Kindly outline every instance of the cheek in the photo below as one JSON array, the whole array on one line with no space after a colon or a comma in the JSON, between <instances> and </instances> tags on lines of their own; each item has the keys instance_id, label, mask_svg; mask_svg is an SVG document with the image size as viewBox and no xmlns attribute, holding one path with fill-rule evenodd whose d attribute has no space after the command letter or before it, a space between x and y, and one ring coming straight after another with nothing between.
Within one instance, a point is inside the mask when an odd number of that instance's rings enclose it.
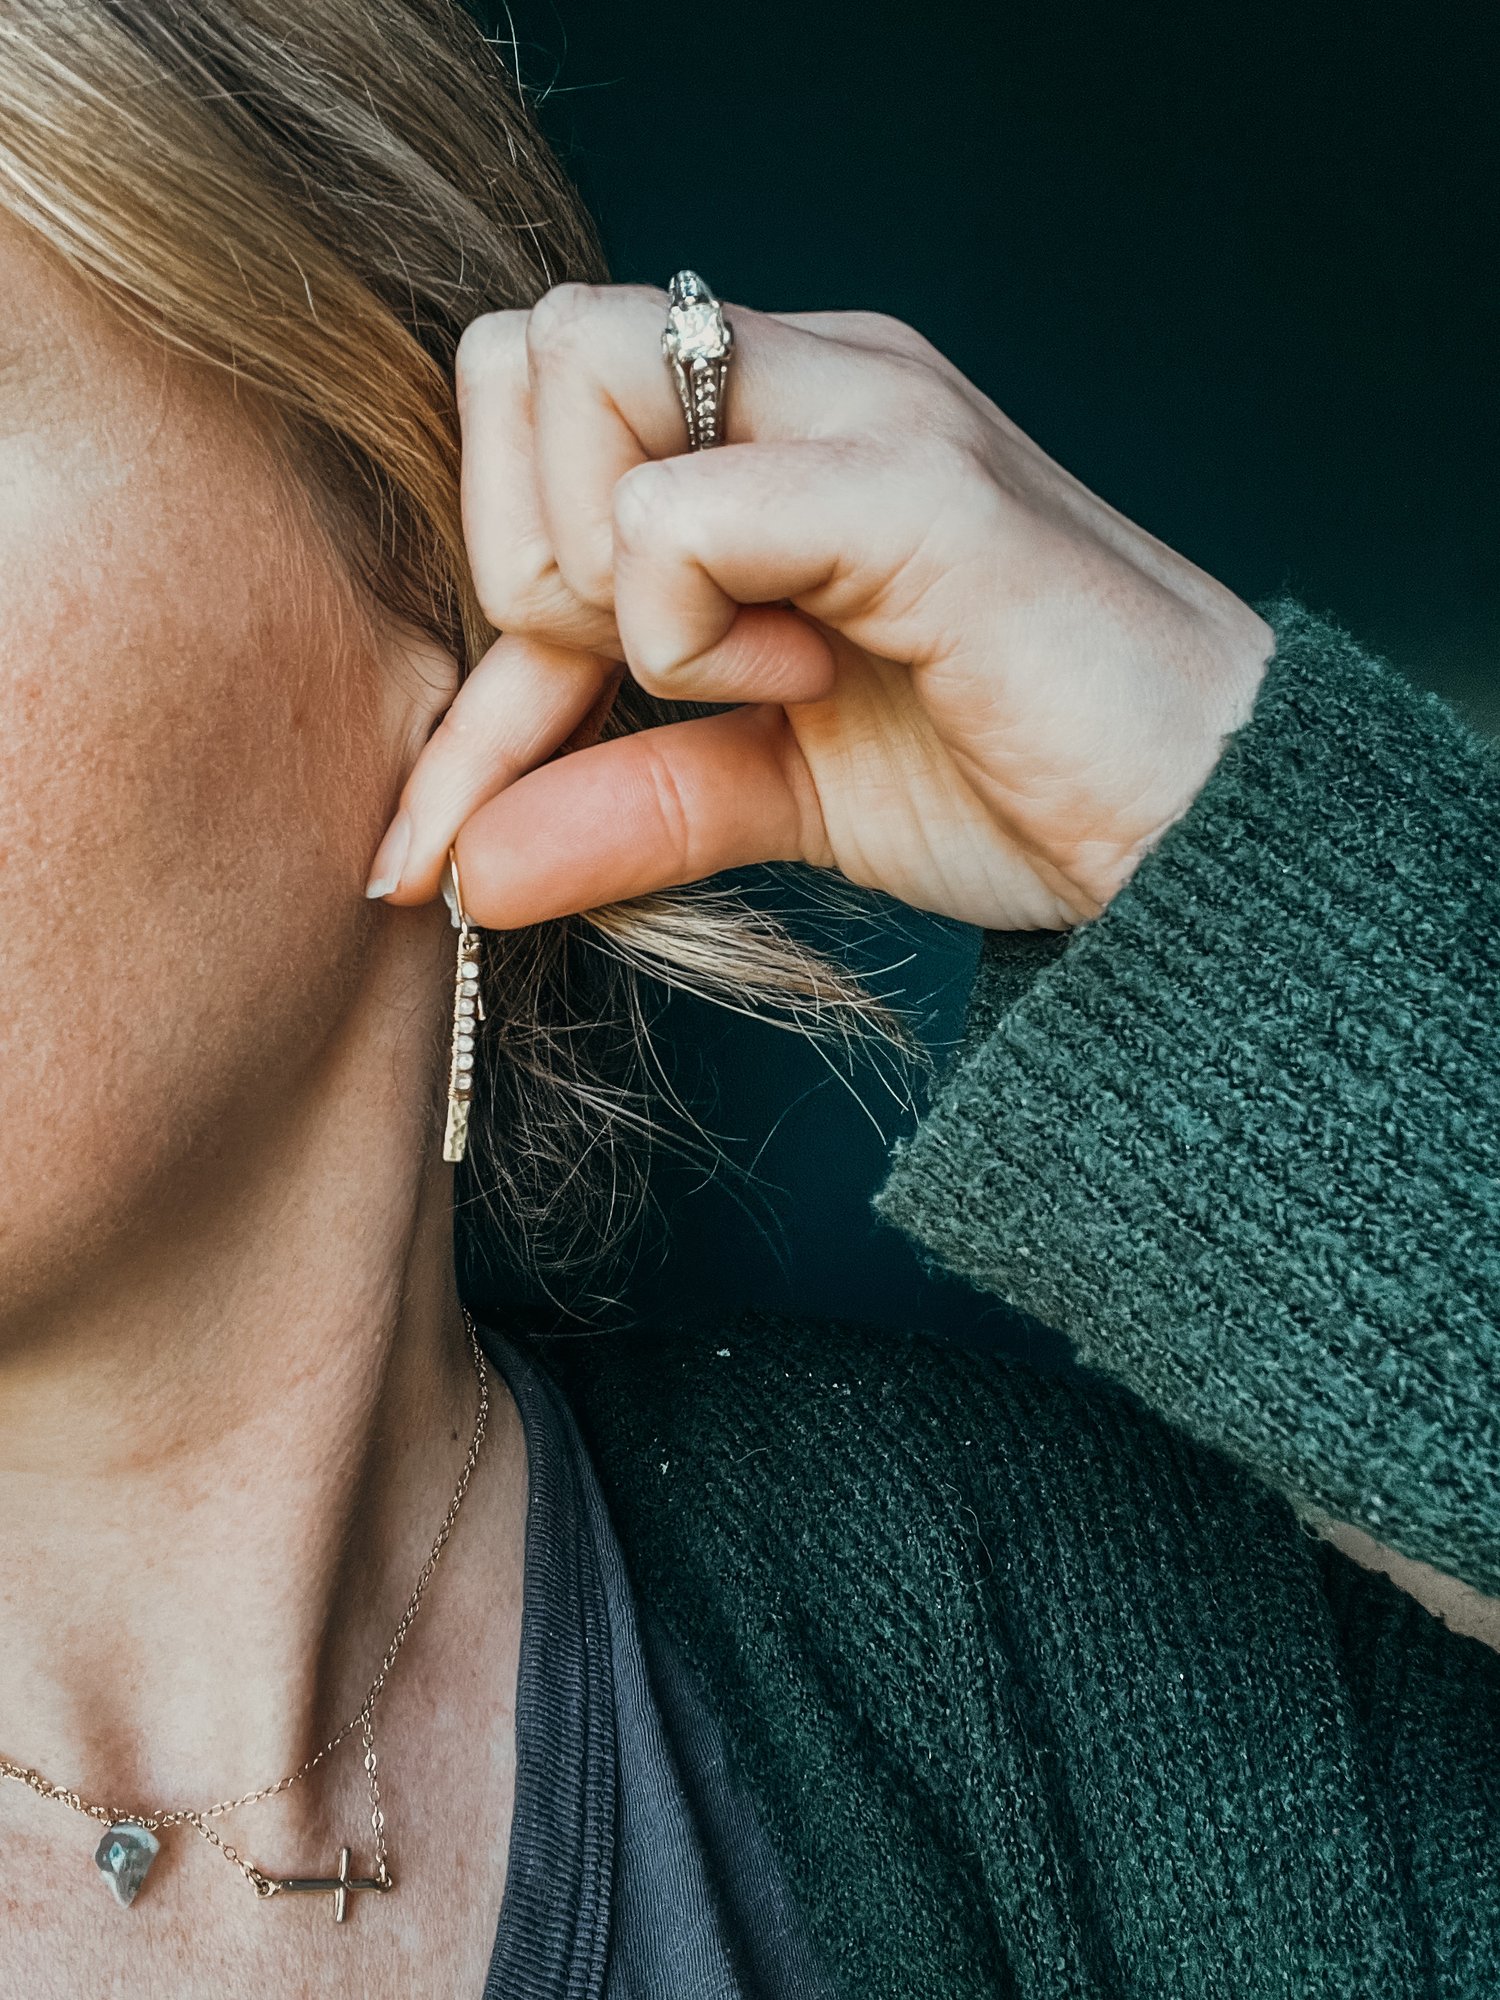
<instances>
[{"instance_id":1,"label":"cheek","mask_svg":"<svg viewBox=\"0 0 1500 2000\"><path fill-rule=\"evenodd\" d=\"M249 463L228 492L205 475L201 441L158 436L149 451L35 450L25 479L0 478L0 1018L0 1291L25 1291L23 1271L68 1232L108 1232L215 1125L229 1124L257 1080L316 1050L336 1017L369 928L359 889L394 787L374 664L340 584L271 468Z\"/></svg>"}]
</instances>

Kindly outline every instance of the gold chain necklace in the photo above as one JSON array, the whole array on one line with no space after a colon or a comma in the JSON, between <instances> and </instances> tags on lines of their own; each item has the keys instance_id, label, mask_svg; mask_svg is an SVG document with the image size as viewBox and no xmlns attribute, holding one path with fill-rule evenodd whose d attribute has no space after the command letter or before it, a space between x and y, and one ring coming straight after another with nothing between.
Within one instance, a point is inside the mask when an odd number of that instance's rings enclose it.
<instances>
[{"instance_id":1,"label":"gold chain necklace","mask_svg":"<svg viewBox=\"0 0 1500 2000\"><path fill-rule=\"evenodd\" d=\"M489 1387L475 1322L466 1304L461 1306L480 1392L472 1440L445 1516L377 1672L359 1708L328 1741L291 1774L251 1792L201 1808L174 1808L153 1812L128 1811L86 1799L81 1793L48 1780L36 1771L0 1757L0 1777L23 1784L39 1796L56 1801L107 1827L95 1853L95 1862L122 1908L130 1906L161 1847L157 1834L181 1823L192 1826L242 1872L260 1899L282 1894L326 1893L332 1896L334 1920L344 1922L350 1891L390 1891L396 1884L390 1869L378 1781L374 1733L375 1708L462 1506L485 1436L489 1411ZM262 1871L223 1839L211 1822L239 1809L283 1793L317 1769L358 1727L362 1734L376 1868L369 1878L350 1875L351 1848L341 1848L336 1873L330 1877L277 1877Z\"/></svg>"}]
</instances>

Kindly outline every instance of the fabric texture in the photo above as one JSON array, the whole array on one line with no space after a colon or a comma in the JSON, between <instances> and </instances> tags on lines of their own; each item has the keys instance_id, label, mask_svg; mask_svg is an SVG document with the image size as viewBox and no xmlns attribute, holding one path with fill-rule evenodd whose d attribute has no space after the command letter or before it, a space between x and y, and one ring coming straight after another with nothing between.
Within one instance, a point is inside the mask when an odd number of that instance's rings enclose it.
<instances>
[{"instance_id":1,"label":"fabric texture","mask_svg":"<svg viewBox=\"0 0 1500 2000\"><path fill-rule=\"evenodd\" d=\"M492 1327L481 1323L482 1342L516 1400L526 1440L529 1485L522 1629L516 1708L517 1772L506 1887L484 1990L485 2000L832 2000L832 1992L772 1846L731 1770L721 1731L668 1637L638 1610L616 1536L572 1414L554 1385Z\"/></svg>"},{"instance_id":2,"label":"fabric texture","mask_svg":"<svg viewBox=\"0 0 1500 2000\"><path fill-rule=\"evenodd\" d=\"M876 1206L939 1261L1071 1336L1083 1361L1129 1384L1178 1425L1255 1468L1280 1488L1492 1593L1500 1590L1500 757L1445 706L1369 658L1346 634L1287 603L1269 607L1279 643L1252 725L1231 741L1203 794L1121 895L985 1030L912 1143L899 1151ZM1014 991L1016 947L988 937L989 983Z\"/></svg>"},{"instance_id":3,"label":"fabric texture","mask_svg":"<svg viewBox=\"0 0 1500 2000\"><path fill-rule=\"evenodd\" d=\"M482 1345L507 1382L521 1419L527 1449L528 1491L521 1636L516 1695L516 1773L505 1890L483 2000L604 2000L616 1847L618 1779L609 1611L598 1550L587 1528L586 1487L591 1476L570 1451L553 1410L554 1394L519 1354L481 1323Z\"/></svg>"},{"instance_id":4,"label":"fabric texture","mask_svg":"<svg viewBox=\"0 0 1500 2000\"><path fill-rule=\"evenodd\" d=\"M1497 1126L1499 772L1495 752L1328 623L1287 601L1268 607L1278 647L1257 704L1198 799L1098 920L1063 939L987 939L966 1044L876 1199L930 1257L1071 1336L1085 1369L1061 1380L925 1338L753 1315L545 1349L580 1418L637 1588L706 1692L839 1990L851 1996L1163 1996L1223 2000L1474 2000L1500 1991L1500 1659L1309 1535L1291 1504L1313 1503L1484 1589L1500 1589L1500 1143Z\"/></svg>"}]
</instances>

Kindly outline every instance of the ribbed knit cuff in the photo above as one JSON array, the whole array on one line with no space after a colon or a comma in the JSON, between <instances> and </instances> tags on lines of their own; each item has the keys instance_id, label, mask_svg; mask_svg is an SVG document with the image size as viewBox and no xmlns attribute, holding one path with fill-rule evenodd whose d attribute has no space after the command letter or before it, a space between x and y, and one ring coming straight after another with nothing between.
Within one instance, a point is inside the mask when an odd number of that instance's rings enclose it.
<instances>
[{"instance_id":1,"label":"ribbed knit cuff","mask_svg":"<svg viewBox=\"0 0 1500 2000\"><path fill-rule=\"evenodd\" d=\"M1337 627L1286 599L1261 607L1278 641L1250 722L1231 739L1203 791L1101 916L1064 940L987 938L965 1047L915 1135L898 1149L874 1206L938 1261L1069 1335L1085 1363L1122 1381L1190 1433L1252 1466L1287 1493L1492 1591L1500 1590L1500 758L1443 704L1414 690Z\"/></svg>"}]
</instances>

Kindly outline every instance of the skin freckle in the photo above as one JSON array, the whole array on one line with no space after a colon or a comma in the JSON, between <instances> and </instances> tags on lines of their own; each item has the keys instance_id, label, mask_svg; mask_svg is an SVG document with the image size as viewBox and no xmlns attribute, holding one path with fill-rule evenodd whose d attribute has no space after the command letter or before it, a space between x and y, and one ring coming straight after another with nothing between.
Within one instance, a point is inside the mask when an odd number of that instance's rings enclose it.
<instances>
[{"instance_id":1,"label":"skin freckle","mask_svg":"<svg viewBox=\"0 0 1500 2000\"><path fill-rule=\"evenodd\" d=\"M372 623L303 491L266 435L263 411L219 376L166 355L100 303L19 231L0 227L0 287L29 331L25 357L5 374L0 423L0 599L10 611L0 632L0 843L30 864L6 874L0 1012L32 1059L0 1068L0 1189L27 1187L22 1246L35 1280L91 1231L106 1239L112 1214L151 1176L169 1176L279 1049L314 1049L332 1032L369 924L359 890L394 785L385 666L372 649ZM68 950L88 1013L63 1029L47 999L60 912L79 919ZM74 1159L73 1183L54 1164L60 1146ZM261 1045L245 1044L246 1013L261 1025ZM182 1028L164 1037L163 999ZM87 1092L63 1087L82 1065ZM12 1297L24 1292L21 1270L11 1264ZM28 365L47 346L47 368Z\"/></svg>"}]
</instances>

